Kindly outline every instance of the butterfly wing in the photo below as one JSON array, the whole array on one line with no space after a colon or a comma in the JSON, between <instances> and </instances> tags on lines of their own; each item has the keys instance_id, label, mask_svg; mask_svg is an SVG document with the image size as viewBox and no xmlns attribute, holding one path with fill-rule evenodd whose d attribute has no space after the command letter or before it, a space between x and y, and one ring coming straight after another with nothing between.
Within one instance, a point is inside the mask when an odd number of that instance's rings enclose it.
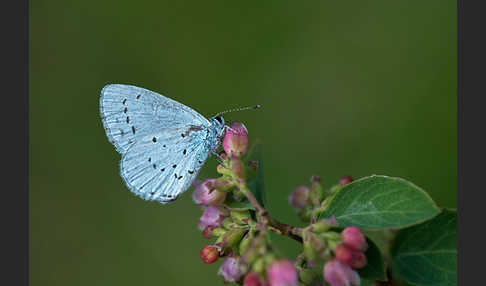
<instances>
[{"instance_id":1,"label":"butterfly wing","mask_svg":"<svg viewBox=\"0 0 486 286\"><path fill-rule=\"evenodd\" d=\"M146 136L130 147L126 153L122 156L120 173L129 189L138 196L147 200L155 200L164 204L174 200L181 194L190 187L208 156L209 151L204 140L208 130L202 127L186 126L182 128L166 129L154 135Z\"/></svg>"},{"instance_id":2,"label":"butterfly wing","mask_svg":"<svg viewBox=\"0 0 486 286\"><path fill-rule=\"evenodd\" d=\"M113 143L116 149L119 153L124 154L132 145L145 136L164 130L184 127L188 124L196 126L209 126L208 120L194 110L184 105L164 96L146 89L130 85L116 84L105 85L101 92L100 103L100 111L104 127L109 141Z\"/></svg>"}]
</instances>

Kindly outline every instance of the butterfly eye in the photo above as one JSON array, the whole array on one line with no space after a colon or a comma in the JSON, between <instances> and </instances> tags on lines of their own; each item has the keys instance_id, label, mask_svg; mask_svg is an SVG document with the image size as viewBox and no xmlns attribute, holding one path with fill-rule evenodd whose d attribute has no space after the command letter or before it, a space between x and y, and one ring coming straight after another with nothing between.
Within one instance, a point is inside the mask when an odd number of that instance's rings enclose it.
<instances>
[{"instance_id":1,"label":"butterfly eye","mask_svg":"<svg viewBox=\"0 0 486 286\"><path fill-rule=\"evenodd\" d=\"M223 120L221 116L217 116L215 119L221 124L223 124Z\"/></svg>"}]
</instances>

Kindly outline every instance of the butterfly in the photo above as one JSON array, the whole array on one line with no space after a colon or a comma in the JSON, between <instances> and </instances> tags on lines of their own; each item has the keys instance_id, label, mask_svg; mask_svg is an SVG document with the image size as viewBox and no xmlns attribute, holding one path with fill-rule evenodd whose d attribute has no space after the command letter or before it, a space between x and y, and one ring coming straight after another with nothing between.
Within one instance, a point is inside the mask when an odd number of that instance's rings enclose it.
<instances>
[{"instance_id":1,"label":"butterfly","mask_svg":"<svg viewBox=\"0 0 486 286\"><path fill-rule=\"evenodd\" d=\"M189 107L155 92L142 88L130 85L118 84L109 84L102 88L100 100L100 110L102 122L109 141L114 145L117 152L121 154L120 169L120 175L131 192L146 200L157 201L163 204L173 201L190 187L210 154L216 153L226 128L223 118L220 113L208 119Z\"/></svg>"}]
</instances>

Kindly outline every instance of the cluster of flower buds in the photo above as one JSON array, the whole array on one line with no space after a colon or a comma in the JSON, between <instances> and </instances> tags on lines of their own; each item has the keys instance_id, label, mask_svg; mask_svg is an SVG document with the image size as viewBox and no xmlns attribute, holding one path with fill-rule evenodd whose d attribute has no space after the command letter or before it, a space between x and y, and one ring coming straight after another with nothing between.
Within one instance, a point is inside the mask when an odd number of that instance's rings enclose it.
<instances>
[{"instance_id":1,"label":"cluster of flower buds","mask_svg":"<svg viewBox=\"0 0 486 286\"><path fill-rule=\"evenodd\" d=\"M230 210L223 206L209 206L205 211L199 222L199 227L204 226L203 232L203 236L207 238L217 237L213 244L204 246L201 251L201 259L206 263L213 263L217 261L220 256L225 258L218 272L219 275L223 276L225 282L234 282L240 280L245 272L241 264L238 249L243 237L249 230L249 225L251 218L248 210ZM210 215L205 215L211 208L212 210ZM212 217L207 221L206 217Z\"/></svg>"},{"instance_id":2,"label":"cluster of flower buds","mask_svg":"<svg viewBox=\"0 0 486 286\"><path fill-rule=\"evenodd\" d=\"M302 185L295 188L288 198L289 204L296 210L299 217L303 222L308 222L316 219L319 213L319 209L323 209L324 199L339 189L353 181L352 177L348 175L342 177L339 181L339 183L327 190L323 190L321 183L320 177L313 175L310 180L310 186Z\"/></svg>"},{"instance_id":3,"label":"cluster of flower buds","mask_svg":"<svg viewBox=\"0 0 486 286\"><path fill-rule=\"evenodd\" d=\"M253 232L249 232L243 239L239 249L242 259L247 266L248 271L244 278L243 283L244 286L297 286L298 284L297 270L293 262L287 259L282 259L272 251L272 248L269 244L267 237L264 233L254 234Z\"/></svg>"},{"instance_id":4,"label":"cluster of flower buds","mask_svg":"<svg viewBox=\"0 0 486 286\"><path fill-rule=\"evenodd\" d=\"M195 203L202 207L203 213L199 221L198 226L205 238L217 238L214 243L203 247L200 253L202 259L204 263L214 263L221 257L225 257L219 269L218 275L222 276L225 282L241 282L246 271L239 254L239 246L241 243L244 235L248 233L251 220L251 216L249 210L237 210L229 208L225 203L228 198L232 193L235 183L233 179L236 177L244 177L244 168L241 164L241 156L245 155L248 149L248 133L244 125L238 122L234 122L227 128L223 143L224 151L220 155L221 164L218 166L218 170L224 175L219 178L209 178L196 185L193 195L193 199Z\"/></svg>"},{"instance_id":5,"label":"cluster of flower buds","mask_svg":"<svg viewBox=\"0 0 486 286\"><path fill-rule=\"evenodd\" d=\"M328 220L323 219L311 224L303 230L302 234L303 242L303 256L305 260L308 268L313 268L317 265L317 261L321 259L326 259L331 256L331 250L335 248L341 241L339 233L329 230L332 226Z\"/></svg>"},{"instance_id":6,"label":"cluster of flower buds","mask_svg":"<svg viewBox=\"0 0 486 286\"><path fill-rule=\"evenodd\" d=\"M322 187L320 183L320 178L317 176L312 176L310 181L311 185L310 186L302 185L298 186L290 195L288 199L291 206L295 208L300 219L304 222L309 222L313 218L315 209L319 208L324 197L324 192Z\"/></svg>"},{"instance_id":7,"label":"cluster of flower buds","mask_svg":"<svg viewBox=\"0 0 486 286\"><path fill-rule=\"evenodd\" d=\"M309 226L303 229L302 233L303 243L303 250L302 255L304 263L299 275L303 277L299 279L307 285L312 285L312 281L316 279L311 270L317 265L319 260L326 262L322 271L324 278L331 286L350 285L359 285L359 276L355 270L363 267L368 263L364 253L367 247L366 238L358 228L354 227L347 227L340 234L337 230L337 221L333 218L317 220L322 211L326 206L326 198L354 180L351 176L343 176L336 185L325 191L321 188L320 179L316 176L312 176L310 186L301 185L294 190L289 197L289 202L291 206L295 208L300 219L305 222L310 222Z\"/></svg>"},{"instance_id":8,"label":"cluster of flower buds","mask_svg":"<svg viewBox=\"0 0 486 286\"><path fill-rule=\"evenodd\" d=\"M364 253L367 248L367 244L366 239L362 232L356 227L347 227L340 234L333 228L332 221L323 219L309 225L303 231L303 259L305 260L306 268L311 269L317 266L317 261L322 260L326 261L323 270L323 278L332 286L338 286L359 285L359 276L355 270L362 268L368 263Z\"/></svg>"},{"instance_id":9,"label":"cluster of flower buds","mask_svg":"<svg viewBox=\"0 0 486 286\"><path fill-rule=\"evenodd\" d=\"M298 272L292 261L285 259L280 259L273 251L269 244L267 235L259 230L256 222L252 220L249 210L230 210L226 209L222 206L208 206L204 212L200 220L199 226L205 225L203 232L204 237L217 237L216 241L212 244L204 246L201 250L200 255L204 263L214 263L221 257L225 258L219 269L218 275L222 276L225 282L236 282L248 286L298 286Z\"/></svg>"},{"instance_id":10,"label":"cluster of flower buds","mask_svg":"<svg viewBox=\"0 0 486 286\"><path fill-rule=\"evenodd\" d=\"M324 278L331 286L352 285L359 285L360 281L359 275L352 269L358 269L362 268L368 263L364 253L368 247L366 239L361 230L355 227L346 227L341 233L341 242L334 250L335 258L327 261L324 267L323 272Z\"/></svg>"},{"instance_id":11,"label":"cluster of flower buds","mask_svg":"<svg viewBox=\"0 0 486 286\"><path fill-rule=\"evenodd\" d=\"M336 258L340 261L349 265L355 269L359 269L363 267L367 264L367 260L364 254L368 246L365 237L361 231L361 230L355 227L346 227L341 233L342 243L334 250Z\"/></svg>"},{"instance_id":12,"label":"cluster of flower buds","mask_svg":"<svg viewBox=\"0 0 486 286\"><path fill-rule=\"evenodd\" d=\"M224 259L218 271L225 283L235 282L247 286L276 286L323 285L323 280L317 276L319 261L326 261L322 270L324 279L332 286L359 285L359 276L355 270L364 267L367 262L364 252L367 248L366 239L358 228L349 227L338 233L336 220L332 218L317 220L325 207L326 200L332 193L354 180L349 176L345 176L329 190L323 190L319 176L312 176L309 186L302 185L297 187L289 197L289 203L296 209L299 216L304 222L310 222L309 226L292 233L303 245L303 251L295 262L281 257L274 252L268 236L268 218L264 221L265 208L258 206L258 211L236 206L246 197L251 200L254 207L258 205L250 195L245 180L251 177L258 167L258 162L244 161L243 157L248 151L248 131L241 122L233 122L227 129L222 143L224 151L219 155L220 163L216 169L222 176L218 178L209 178L197 184L193 196L194 201L204 211L197 224L205 238L216 240L201 249L200 256L204 263L214 263L220 258Z\"/></svg>"}]
</instances>

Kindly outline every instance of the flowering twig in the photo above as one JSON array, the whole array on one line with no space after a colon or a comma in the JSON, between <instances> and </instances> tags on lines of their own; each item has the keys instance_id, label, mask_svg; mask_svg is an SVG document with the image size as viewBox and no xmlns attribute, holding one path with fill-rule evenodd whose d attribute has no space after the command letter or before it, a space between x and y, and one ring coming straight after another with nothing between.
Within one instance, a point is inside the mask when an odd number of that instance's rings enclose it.
<instances>
[{"instance_id":1,"label":"flowering twig","mask_svg":"<svg viewBox=\"0 0 486 286\"><path fill-rule=\"evenodd\" d=\"M253 161L249 164L244 164L242 158L248 151L248 133L244 125L234 121L227 130L223 142L224 152L219 155L220 163L217 168L220 178L210 178L199 184L193 194L194 201L203 207L204 211L198 225L206 238L217 237L216 241L210 245L206 245L201 251L201 258L206 263L213 263L221 257L225 259L218 273L223 277L225 282L234 282L246 285L294 286L301 285L322 285L322 280L313 271L318 264L316 260L324 260L323 277L331 286L344 285L359 285L359 276L355 270L364 267L367 262L364 253L367 247L365 238L359 229L347 227L341 234L330 228L336 224L332 219L318 219L325 210L333 192L326 192L322 189L319 176L312 176L310 186L300 186L289 196L289 202L298 212L299 217L305 222L309 223L308 227L301 228L283 223L273 218L248 186L247 172L258 168L258 162ZM302 245L302 252L295 261L281 258L275 251L269 240L268 231L289 237Z\"/></svg>"},{"instance_id":2,"label":"flowering twig","mask_svg":"<svg viewBox=\"0 0 486 286\"><path fill-rule=\"evenodd\" d=\"M303 232L300 228L282 223L270 216L268 211L261 205L251 192L246 183L243 179L240 179L239 182L240 191L245 195L250 203L255 207L260 218L266 228L267 225L276 229L282 234L291 238L302 244L302 237L299 235Z\"/></svg>"}]
</instances>

